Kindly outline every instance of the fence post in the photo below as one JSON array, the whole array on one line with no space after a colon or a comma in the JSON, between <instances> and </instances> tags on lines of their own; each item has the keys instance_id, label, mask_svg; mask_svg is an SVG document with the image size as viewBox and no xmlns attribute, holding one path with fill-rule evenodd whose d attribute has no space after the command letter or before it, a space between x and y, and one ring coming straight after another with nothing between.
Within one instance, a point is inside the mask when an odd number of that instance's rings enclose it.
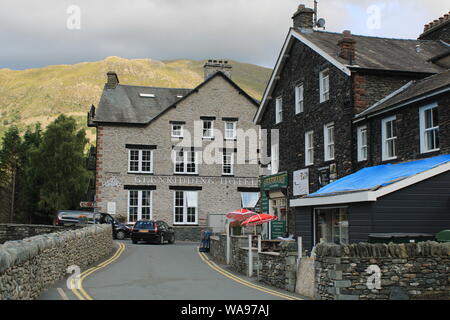
<instances>
[{"instance_id":1,"label":"fence post","mask_svg":"<svg viewBox=\"0 0 450 320\"><path fill-rule=\"evenodd\" d=\"M228 266L230 263L230 256L231 244L230 233L230 229L229 222L227 222L226 225L226 262Z\"/></svg>"},{"instance_id":2,"label":"fence post","mask_svg":"<svg viewBox=\"0 0 450 320\"><path fill-rule=\"evenodd\" d=\"M298 250L297 267L298 267L300 263L300 259L302 258L302 237L298 237L298 242L297 240L298 246Z\"/></svg>"},{"instance_id":3,"label":"fence post","mask_svg":"<svg viewBox=\"0 0 450 320\"><path fill-rule=\"evenodd\" d=\"M253 273L253 260L252 243L252 235L248 235L248 251L249 249L248 256L248 276L251 277L252 277Z\"/></svg>"},{"instance_id":4,"label":"fence post","mask_svg":"<svg viewBox=\"0 0 450 320\"><path fill-rule=\"evenodd\" d=\"M261 253L262 252L261 239L261 235L258 235L258 253Z\"/></svg>"}]
</instances>

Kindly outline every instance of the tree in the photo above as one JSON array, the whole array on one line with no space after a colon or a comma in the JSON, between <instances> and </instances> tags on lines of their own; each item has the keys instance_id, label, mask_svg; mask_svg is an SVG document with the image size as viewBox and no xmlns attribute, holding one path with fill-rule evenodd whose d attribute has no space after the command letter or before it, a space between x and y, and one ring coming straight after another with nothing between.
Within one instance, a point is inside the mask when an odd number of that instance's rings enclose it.
<instances>
[{"instance_id":1,"label":"tree","mask_svg":"<svg viewBox=\"0 0 450 320\"><path fill-rule=\"evenodd\" d=\"M39 185L39 195L38 208L41 213L49 217L54 217L55 211L63 209L77 209L80 201L86 194L91 173L86 169L86 159L84 153L85 148L88 141L85 134L84 130L77 131L77 127L75 119L61 115L49 125L43 135L38 147L32 148L30 154L30 164L29 179L31 179Z\"/></svg>"},{"instance_id":2,"label":"tree","mask_svg":"<svg viewBox=\"0 0 450 320\"><path fill-rule=\"evenodd\" d=\"M24 154L22 140L19 134L19 129L15 126L10 126L2 140L2 145L0 151L0 214L3 221L11 223L19 221L22 212L20 208L23 203L22 201L21 193L23 189L23 184Z\"/></svg>"}]
</instances>

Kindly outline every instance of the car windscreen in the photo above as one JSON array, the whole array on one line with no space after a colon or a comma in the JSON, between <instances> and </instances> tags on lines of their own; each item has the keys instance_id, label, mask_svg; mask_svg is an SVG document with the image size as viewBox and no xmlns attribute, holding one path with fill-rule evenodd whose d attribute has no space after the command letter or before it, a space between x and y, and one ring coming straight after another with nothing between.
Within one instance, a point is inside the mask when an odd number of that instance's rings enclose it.
<instances>
[{"instance_id":1,"label":"car windscreen","mask_svg":"<svg viewBox=\"0 0 450 320\"><path fill-rule=\"evenodd\" d=\"M140 221L136 223L135 228L136 229L141 229L154 230L154 224L156 224L152 221Z\"/></svg>"}]
</instances>

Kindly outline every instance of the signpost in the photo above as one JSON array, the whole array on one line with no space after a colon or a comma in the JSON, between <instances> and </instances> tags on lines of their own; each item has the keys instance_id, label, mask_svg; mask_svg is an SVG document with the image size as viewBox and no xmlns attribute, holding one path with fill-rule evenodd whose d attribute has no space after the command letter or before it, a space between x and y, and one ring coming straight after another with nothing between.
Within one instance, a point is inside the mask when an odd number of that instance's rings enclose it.
<instances>
[{"instance_id":1,"label":"signpost","mask_svg":"<svg viewBox=\"0 0 450 320\"><path fill-rule=\"evenodd\" d=\"M79 206L82 208L95 208L95 202L80 202Z\"/></svg>"}]
</instances>

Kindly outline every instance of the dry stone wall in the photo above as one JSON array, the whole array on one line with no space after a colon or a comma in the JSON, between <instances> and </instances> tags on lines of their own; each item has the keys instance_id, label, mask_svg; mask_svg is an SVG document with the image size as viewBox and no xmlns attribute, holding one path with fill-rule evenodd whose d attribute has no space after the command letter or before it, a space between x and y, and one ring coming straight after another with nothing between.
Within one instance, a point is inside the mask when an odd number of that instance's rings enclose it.
<instances>
[{"instance_id":1,"label":"dry stone wall","mask_svg":"<svg viewBox=\"0 0 450 320\"><path fill-rule=\"evenodd\" d=\"M49 287L55 282L67 276L66 270L69 266L76 265L82 269L109 255L113 248L112 231L110 225L98 225L86 227L81 229L58 232L31 237L18 241L9 241L0 246L0 300L25 300L38 298L41 292Z\"/></svg>"},{"instance_id":2,"label":"dry stone wall","mask_svg":"<svg viewBox=\"0 0 450 320\"><path fill-rule=\"evenodd\" d=\"M422 242L420 243L394 244L377 244L359 243L348 245L319 244L316 249L315 273L316 285L315 289L317 299L368 300L390 299L395 300L422 299L450 299L450 243Z\"/></svg>"}]
</instances>

